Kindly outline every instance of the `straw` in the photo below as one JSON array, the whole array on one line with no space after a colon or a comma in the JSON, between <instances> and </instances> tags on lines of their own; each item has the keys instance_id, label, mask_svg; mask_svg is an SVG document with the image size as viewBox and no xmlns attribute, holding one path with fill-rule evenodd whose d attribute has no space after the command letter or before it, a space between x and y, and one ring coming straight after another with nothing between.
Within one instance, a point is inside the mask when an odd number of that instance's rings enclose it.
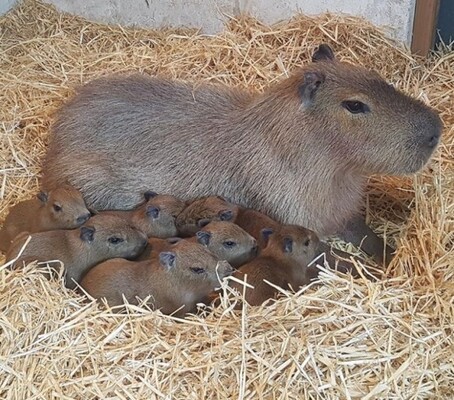
<instances>
[{"instance_id":1,"label":"straw","mask_svg":"<svg viewBox=\"0 0 454 400\"><path fill-rule=\"evenodd\" d=\"M322 269L319 283L301 289L295 294L284 291L281 299L267 306L232 309L239 297L223 297L214 309L205 307L200 315L181 320L131 304L123 314L98 304L81 293L65 289L61 279L47 280L35 263L16 270L0 267L0 398L5 399L422 399L453 399L454 375L454 347L452 331L454 324L454 134L453 125L454 53L440 52L426 60L414 57L364 20L345 16L328 15L312 18L300 15L269 27L248 16L230 20L222 34L209 36L195 30L175 29L147 30L102 25L61 13L38 1L27 0L0 19L0 96L1 100L0 149L0 219L4 218L10 206L33 195L37 188L41 160L45 151L53 113L78 85L101 75L133 70L192 81L212 81L259 91L308 61L315 47L323 41L331 45L340 59L374 68L400 89L421 99L440 111L445 127L443 142L429 166L415 177L375 177L368 190L367 212L370 224L399 249L383 280L370 282ZM349 249L345 244L335 241L336 246Z\"/></svg>"}]
</instances>

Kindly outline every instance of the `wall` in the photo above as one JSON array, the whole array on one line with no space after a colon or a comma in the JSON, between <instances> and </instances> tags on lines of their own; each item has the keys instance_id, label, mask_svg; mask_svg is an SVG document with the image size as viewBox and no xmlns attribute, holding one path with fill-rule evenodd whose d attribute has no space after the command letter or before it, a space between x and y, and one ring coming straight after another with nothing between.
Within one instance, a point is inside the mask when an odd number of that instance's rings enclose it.
<instances>
[{"instance_id":1,"label":"wall","mask_svg":"<svg viewBox=\"0 0 454 400\"><path fill-rule=\"evenodd\" d=\"M415 0L44 0L55 5L61 10L81 15L92 20L129 25L134 24L141 26L159 27L165 25L178 26L201 27L205 33L214 33L220 31L227 15L237 15L242 12L250 12L266 22L270 23L291 17L295 12L301 12L312 15L318 14L328 10L332 12L341 12L365 17L375 24L390 27L390 36L410 45ZM0 2L12 2L15 0L0 0Z\"/></svg>"},{"instance_id":2,"label":"wall","mask_svg":"<svg viewBox=\"0 0 454 400\"><path fill-rule=\"evenodd\" d=\"M0 0L0 15L1 15L7 12L17 1L18 0Z\"/></svg>"}]
</instances>

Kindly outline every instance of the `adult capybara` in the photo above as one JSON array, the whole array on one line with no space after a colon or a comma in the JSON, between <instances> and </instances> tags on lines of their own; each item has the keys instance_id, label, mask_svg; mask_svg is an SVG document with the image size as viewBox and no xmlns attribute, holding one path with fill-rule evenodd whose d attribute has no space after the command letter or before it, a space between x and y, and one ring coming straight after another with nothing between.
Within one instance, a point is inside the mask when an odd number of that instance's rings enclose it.
<instances>
[{"instance_id":1,"label":"adult capybara","mask_svg":"<svg viewBox=\"0 0 454 400\"><path fill-rule=\"evenodd\" d=\"M144 192L145 202L139 205L132 210L123 210L113 211L111 210L100 213L103 214L116 215L124 218L147 235L149 237L168 238L177 235L177 230L175 222L177 217L184 208L185 204L182 200L170 195L156 193L151 191Z\"/></svg>"},{"instance_id":2,"label":"adult capybara","mask_svg":"<svg viewBox=\"0 0 454 400\"><path fill-rule=\"evenodd\" d=\"M31 238L26 247L22 249L29 235L24 233L15 238L6 256L6 262L13 260L20 254L15 264L36 260L42 262L58 260L64 264L65 274L65 285L69 288L76 288L75 282L79 282L84 274L93 266L108 259L117 257L134 258L138 256L146 246L147 238L145 234L133 226L126 224L124 219L116 216L99 214L92 217L85 225L73 230L56 230L30 234ZM55 269L59 269L60 263L49 263Z\"/></svg>"},{"instance_id":3,"label":"adult capybara","mask_svg":"<svg viewBox=\"0 0 454 400\"><path fill-rule=\"evenodd\" d=\"M40 191L34 198L27 200L21 202L11 208L0 230L0 250L5 252L11 244L12 241L19 233L24 232L34 233L62 229L73 229L83 224L90 218L91 214L87 208L80 192L76 189L68 185L63 185L48 192Z\"/></svg>"},{"instance_id":4,"label":"adult capybara","mask_svg":"<svg viewBox=\"0 0 454 400\"><path fill-rule=\"evenodd\" d=\"M220 261L210 252L200 244L182 240L170 246L168 251L160 253L158 258L137 262L129 262L123 259L113 259L98 265L89 271L81 282L81 286L93 297L99 299L105 298L110 307L124 304L123 295L131 304L137 304L137 298L143 299L151 295L149 305L155 309L159 309L165 314L172 314L181 317L187 313L196 311L196 304L205 301L207 296L219 285L221 280L233 272L233 268L225 261Z\"/></svg>"},{"instance_id":5,"label":"adult capybara","mask_svg":"<svg viewBox=\"0 0 454 400\"><path fill-rule=\"evenodd\" d=\"M196 85L140 75L104 77L90 82L59 110L52 131L50 146L43 168L43 187L52 187L66 180L81 189L89 205L99 209L131 207L140 200L141 193L151 187L160 192L168 192L185 199L218 194L235 204L259 210L282 223L306 226L322 236L337 233L356 244L362 243L365 250L378 258L385 253L383 244L357 215L360 211L367 179L372 174L413 174L426 164L440 140L442 124L437 114L421 102L398 91L376 73L359 66L337 61L329 45L321 45L314 53L311 62L261 94L253 95L238 89L208 85Z\"/></svg>"},{"instance_id":6,"label":"adult capybara","mask_svg":"<svg viewBox=\"0 0 454 400\"><path fill-rule=\"evenodd\" d=\"M241 293L245 290L245 300L251 305L259 305L268 300L276 297L279 292L276 288L268 284L265 280L284 289L290 289L296 290L301 286L309 283L312 277L308 272L308 265L316 256L319 240L314 232L299 226L286 225L281 227L276 233L267 229L263 230L267 245L258 257L241 267L234 273L235 277L254 287L252 288L245 287L240 283L231 280L230 285Z\"/></svg>"}]
</instances>

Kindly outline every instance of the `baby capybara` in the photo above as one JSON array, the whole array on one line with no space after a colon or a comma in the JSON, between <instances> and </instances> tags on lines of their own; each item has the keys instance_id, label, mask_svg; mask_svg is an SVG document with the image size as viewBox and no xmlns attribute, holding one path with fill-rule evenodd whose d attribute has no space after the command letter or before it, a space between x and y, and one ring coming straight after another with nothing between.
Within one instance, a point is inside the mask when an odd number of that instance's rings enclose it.
<instances>
[{"instance_id":1,"label":"baby capybara","mask_svg":"<svg viewBox=\"0 0 454 400\"><path fill-rule=\"evenodd\" d=\"M308 264L315 258L319 244L319 240L315 233L307 229L297 226L288 225L282 227L276 232L266 229L262 231L268 244L257 258L239 268L234 275L238 279L245 281L254 288L245 287L240 283L231 280L230 285L241 293L245 290L245 300L251 305L260 305L266 301L275 298L279 291L264 281L266 280L281 288L297 290L301 286L309 283L311 278L308 274Z\"/></svg>"},{"instance_id":2,"label":"baby capybara","mask_svg":"<svg viewBox=\"0 0 454 400\"><path fill-rule=\"evenodd\" d=\"M196 311L196 304L205 301L207 296L219 285L221 280L233 272L232 267L225 261L220 261L202 245L185 240L181 240L170 247L168 251L159 253L159 258L136 262L132 262L122 259L110 260L100 264L89 271L82 281L81 286L93 297L99 299L105 298L110 307L124 304L123 296L129 303L138 304L138 298L143 300L147 297L151 296L148 304L154 309L159 309L165 314L173 314L179 317Z\"/></svg>"},{"instance_id":3,"label":"baby capybara","mask_svg":"<svg viewBox=\"0 0 454 400\"><path fill-rule=\"evenodd\" d=\"M73 229L83 224L90 218L91 214L87 208L80 192L73 187L68 185L64 185L48 192L41 191L33 198L19 203L11 208L0 230L0 250L5 252L11 244L12 241L19 233L24 232L34 233L62 229Z\"/></svg>"},{"instance_id":4,"label":"baby capybara","mask_svg":"<svg viewBox=\"0 0 454 400\"><path fill-rule=\"evenodd\" d=\"M69 288L74 288L88 270L95 265L108 259L117 257L134 258L138 256L146 246L147 238L143 233L131 225L125 223L124 219L116 216L108 215L94 215L85 225L73 230L56 230L31 234L31 239L25 248L23 248L29 235L25 233L20 234L13 242L5 257L7 262L16 258L22 249L22 253L15 263L17 265L23 262L35 261L44 262L58 260L63 263L65 272L65 285ZM60 263L54 261L51 266L56 269L60 268Z\"/></svg>"}]
</instances>

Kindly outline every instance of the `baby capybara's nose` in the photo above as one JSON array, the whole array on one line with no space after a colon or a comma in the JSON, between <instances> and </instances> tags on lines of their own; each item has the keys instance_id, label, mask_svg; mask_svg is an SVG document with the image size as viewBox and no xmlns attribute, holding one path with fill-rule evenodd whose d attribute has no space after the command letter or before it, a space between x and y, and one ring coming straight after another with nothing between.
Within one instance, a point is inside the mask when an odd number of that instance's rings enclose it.
<instances>
[{"instance_id":1,"label":"baby capybara's nose","mask_svg":"<svg viewBox=\"0 0 454 400\"><path fill-rule=\"evenodd\" d=\"M87 221L91 217L91 213L87 213L87 214L82 215L77 218L76 221L78 225L81 225Z\"/></svg>"}]
</instances>

